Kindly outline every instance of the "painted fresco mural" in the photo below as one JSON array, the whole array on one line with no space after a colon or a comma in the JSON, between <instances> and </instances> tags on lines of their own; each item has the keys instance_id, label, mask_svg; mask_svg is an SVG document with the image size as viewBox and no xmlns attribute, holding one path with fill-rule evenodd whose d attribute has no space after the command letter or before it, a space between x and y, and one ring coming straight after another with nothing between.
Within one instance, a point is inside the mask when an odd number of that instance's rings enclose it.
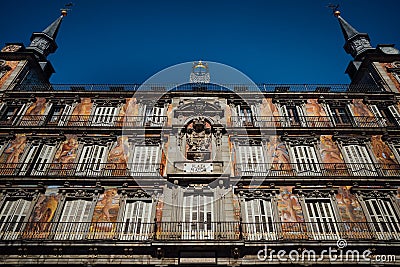
<instances>
[{"instance_id":1,"label":"painted fresco mural","mask_svg":"<svg viewBox=\"0 0 400 267\"><path fill-rule=\"evenodd\" d=\"M127 167L127 160L129 156L129 148L128 137L126 136L121 136L117 138L116 144L111 150L109 153L107 161L106 170L111 172L111 175L116 176L125 176L127 175L126 171Z\"/></svg>"},{"instance_id":2,"label":"painted fresco mural","mask_svg":"<svg viewBox=\"0 0 400 267\"><path fill-rule=\"evenodd\" d=\"M99 199L95 207L92 219L92 223L90 231L93 236L91 238L98 238L102 239L107 238L113 238L116 227L116 223L120 206L120 197L117 192L117 188L107 188L104 193L100 195Z\"/></svg>"},{"instance_id":3,"label":"painted fresco mural","mask_svg":"<svg viewBox=\"0 0 400 267\"><path fill-rule=\"evenodd\" d=\"M382 141L382 135L376 135L371 137L371 142L372 150L374 154L377 161L383 165L382 167L383 171L398 170L399 166L395 156L392 151L386 143Z\"/></svg>"},{"instance_id":4,"label":"painted fresco mural","mask_svg":"<svg viewBox=\"0 0 400 267\"><path fill-rule=\"evenodd\" d=\"M365 104L364 104L362 99L353 99L352 103L350 105L352 111L355 117L354 119L360 127L369 127L376 124L376 120L374 115L373 114Z\"/></svg>"},{"instance_id":5,"label":"painted fresco mural","mask_svg":"<svg viewBox=\"0 0 400 267\"><path fill-rule=\"evenodd\" d=\"M90 116L93 103L91 103L91 99L89 98L82 98L80 103L77 104L72 113L72 115L68 123L69 126L80 126L84 125L88 121Z\"/></svg>"},{"instance_id":6,"label":"painted fresco mural","mask_svg":"<svg viewBox=\"0 0 400 267\"><path fill-rule=\"evenodd\" d=\"M295 238L304 237L307 231L306 226L301 222L304 222L304 217L300 202L297 196L292 193L292 187L281 187L277 202L278 214L279 218L282 223L282 233L284 238Z\"/></svg>"},{"instance_id":7,"label":"painted fresco mural","mask_svg":"<svg viewBox=\"0 0 400 267\"><path fill-rule=\"evenodd\" d=\"M367 224L365 222L367 221L360 204L355 195L350 193L350 187L343 186L338 188L338 192L336 195L336 200L340 218L343 223L342 224L346 231L352 231L352 235L355 236L359 231L360 235L359 238L365 238L369 233Z\"/></svg>"},{"instance_id":8,"label":"painted fresco mural","mask_svg":"<svg viewBox=\"0 0 400 267\"><path fill-rule=\"evenodd\" d=\"M21 160L26 146L27 140L25 134L17 134L14 140L9 142L5 148L0 158L0 163L2 163L2 174L13 174L17 165Z\"/></svg>"},{"instance_id":9,"label":"painted fresco mural","mask_svg":"<svg viewBox=\"0 0 400 267\"><path fill-rule=\"evenodd\" d=\"M393 74L392 72L387 72L388 75L391 80L399 91L400 91L400 84L399 82ZM390 69L394 67L393 66L392 63L380 63L383 67L386 71L386 69Z\"/></svg>"},{"instance_id":10,"label":"painted fresco mural","mask_svg":"<svg viewBox=\"0 0 400 267\"><path fill-rule=\"evenodd\" d=\"M4 73L4 74L0 79L0 89L8 78L9 78L16 68L19 62L20 61L6 61L2 64L1 68Z\"/></svg>"},{"instance_id":11,"label":"painted fresco mural","mask_svg":"<svg viewBox=\"0 0 400 267\"><path fill-rule=\"evenodd\" d=\"M46 98L36 97L36 101L30 105L25 114L24 117L27 117L32 116L32 118L38 118L36 117L42 115L45 113L46 107Z\"/></svg>"},{"instance_id":12,"label":"painted fresco mural","mask_svg":"<svg viewBox=\"0 0 400 267\"><path fill-rule=\"evenodd\" d=\"M325 170L333 175L349 175L341 153L336 143L332 139L332 135L322 135L320 138L320 153L322 161Z\"/></svg>"},{"instance_id":13,"label":"painted fresco mural","mask_svg":"<svg viewBox=\"0 0 400 267\"><path fill-rule=\"evenodd\" d=\"M27 228L25 229L25 233L26 237L33 238L45 238L49 236L50 232L51 221L52 221L61 197L61 194L58 194L58 187L50 187L46 190L45 194L40 196L38 200L28 221Z\"/></svg>"},{"instance_id":14,"label":"painted fresco mural","mask_svg":"<svg viewBox=\"0 0 400 267\"><path fill-rule=\"evenodd\" d=\"M139 110L136 98L126 98L126 102L125 103L120 110L118 117L116 121L116 125L121 126L133 127L139 125L136 125L140 120L134 116L138 116L138 110Z\"/></svg>"},{"instance_id":15,"label":"painted fresco mural","mask_svg":"<svg viewBox=\"0 0 400 267\"><path fill-rule=\"evenodd\" d=\"M266 145L267 149L267 157L266 161L272 163L271 170L277 170L281 171L283 170L287 171L291 171L290 161L289 154L288 150L285 144L280 140L279 136L271 136L269 140Z\"/></svg>"},{"instance_id":16,"label":"painted fresco mural","mask_svg":"<svg viewBox=\"0 0 400 267\"><path fill-rule=\"evenodd\" d=\"M54 173L52 172L58 172L59 175L68 175L68 170L75 170L73 162L74 163L77 156L78 148L78 144L77 137L73 135L67 135L65 141L61 143L61 144L55 155L54 160L54 164L51 171L53 175Z\"/></svg>"},{"instance_id":17,"label":"painted fresco mural","mask_svg":"<svg viewBox=\"0 0 400 267\"><path fill-rule=\"evenodd\" d=\"M305 105L306 116L308 116L307 121L309 127L321 127L321 126L325 127L329 127L331 126L326 114L322 106L318 103L318 99L308 99Z\"/></svg>"},{"instance_id":18,"label":"painted fresco mural","mask_svg":"<svg viewBox=\"0 0 400 267\"><path fill-rule=\"evenodd\" d=\"M265 127L272 127L267 123L273 120L275 125L272 125L272 126L279 127L281 126L279 120L271 118L274 117L276 118L280 116L279 111L275 104L273 103L271 98L265 98L262 100L261 109L261 114L260 114L263 118L260 119L263 121L268 124L266 125L262 125Z\"/></svg>"}]
</instances>

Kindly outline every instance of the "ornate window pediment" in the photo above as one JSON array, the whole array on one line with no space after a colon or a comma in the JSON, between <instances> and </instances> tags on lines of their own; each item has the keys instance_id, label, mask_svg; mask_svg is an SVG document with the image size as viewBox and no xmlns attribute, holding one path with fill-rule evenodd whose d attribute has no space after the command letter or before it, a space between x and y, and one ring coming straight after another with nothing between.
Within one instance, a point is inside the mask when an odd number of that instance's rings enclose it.
<instances>
[{"instance_id":1,"label":"ornate window pediment","mask_svg":"<svg viewBox=\"0 0 400 267\"><path fill-rule=\"evenodd\" d=\"M180 105L176 111L175 109L174 116L175 118L182 117L187 117L185 118L197 116L212 117L219 116L221 119L224 115L224 111L218 102L217 101L214 105L202 99L197 99L190 103Z\"/></svg>"}]
</instances>

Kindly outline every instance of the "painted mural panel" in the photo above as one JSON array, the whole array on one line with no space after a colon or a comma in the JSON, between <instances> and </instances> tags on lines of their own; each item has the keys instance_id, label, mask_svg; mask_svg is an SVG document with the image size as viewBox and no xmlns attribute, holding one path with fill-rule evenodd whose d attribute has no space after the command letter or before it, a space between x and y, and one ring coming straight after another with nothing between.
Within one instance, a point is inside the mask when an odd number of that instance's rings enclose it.
<instances>
[{"instance_id":1,"label":"painted mural panel","mask_svg":"<svg viewBox=\"0 0 400 267\"><path fill-rule=\"evenodd\" d=\"M282 223L282 230L283 238L302 238L307 236L307 232L306 225L302 223L304 222L304 217L300 202L297 196L292 193L292 187L281 187L277 202L278 214L279 218Z\"/></svg>"},{"instance_id":2,"label":"painted mural panel","mask_svg":"<svg viewBox=\"0 0 400 267\"><path fill-rule=\"evenodd\" d=\"M380 135L376 135L371 137L371 142L372 150L378 162L382 164L382 171L387 172L391 172L392 175L394 171L395 171L399 169L399 165L392 151L386 143L382 141L382 136Z\"/></svg>"},{"instance_id":3,"label":"painted mural panel","mask_svg":"<svg viewBox=\"0 0 400 267\"><path fill-rule=\"evenodd\" d=\"M131 127L140 126L136 124L140 123L140 121L138 117L137 119L138 114L138 110L139 110L136 98L126 98L126 102L125 103L120 110L118 117L116 121L116 125L121 126Z\"/></svg>"},{"instance_id":4,"label":"painted mural panel","mask_svg":"<svg viewBox=\"0 0 400 267\"><path fill-rule=\"evenodd\" d=\"M50 187L46 190L45 194L40 196L38 200L28 221L27 227L25 230L25 238L37 239L46 238L49 236L51 228L51 223L58 206L62 194L58 194L58 187Z\"/></svg>"},{"instance_id":5,"label":"painted mural panel","mask_svg":"<svg viewBox=\"0 0 400 267\"><path fill-rule=\"evenodd\" d=\"M280 119L279 121L280 114L278 109L276 105L273 103L271 98L265 98L262 100L261 109L261 121L263 121L265 125L262 126L267 127L272 127L270 126L280 127ZM273 121L273 125L268 124Z\"/></svg>"},{"instance_id":6,"label":"painted mural panel","mask_svg":"<svg viewBox=\"0 0 400 267\"><path fill-rule=\"evenodd\" d=\"M351 231L351 236L359 238L365 238L369 236L368 226L366 222L367 221L360 204L355 195L351 194L350 187L343 186L338 188L338 192L336 195L336 199L340 218L343 223L342 225L345 231Z\"/></svg>"},{"instance_id":7,"label":"painted mural panel","mask_svg":"<svg viewBox=\"0 0 400 267\"><path fill-rule=\"evenodd\" d=\"M120 201L120 197L117 192L117 188L107 188L104 193L100 195L99 199L95 207L92 219L92 223L89 234L91 238L100 239L113 239L117 226L116 224L120 207L119 203Z\"/></svg>"},{"instance_id":8,"label":"painted mural panel","mask_svg":"<svg viewBox=\"0 0 400 267\"><path fill-rule=\"evenodd\" d=\"M358 126L363 127L377 126L375 117L368 107L364 104L362 99L353 99L352 103L350 105L352 112L355 116L354 119L358 125Z\"/></svg>"},{"instance_id":9,"label":"painted mural panel","mask_svg":"<svg viewBox=\"0 0 400 267\"><path fill-rule=\"evenodd\" d=\"M400 91L400 83L396 78L393 73L394 72L387 72L388 75L391 80L398 90ZM392 63L381 63L381 65L385 70L390 69L392 69L394 66L393 67Z\"/></svg>"},{"instance_id":10,"label":"painted mural panel","mask_svg":"<svg viewBox=\"0 0 400 267\"><path fill-rule=\"evenodd\" d=\"M266 145L267 151L267 162L268 162L272 163L271 168L272 171L276 171L281 172L283 171L287 172L291 172L290 160L289 156L289 152L285 144L281 141L279 136L271 136L269 140Z\"/></svg>"},{"instance_id":11,"label":"painted mural panel","mask_svg":"<svg viewBox=\"0 0 400 267\"><path fill-rule=\"evenodd\" d=\"M116 145L113 147L109 153L107 162L106 169L105 171L109 172L113 176L125 176L128 174L126 173L127 167L127 160L129 156L129 148L128 137L126 136L121 136L117 138L117 140Z\"/></svg>"},{"instance_id":12,"label":"painted mural panel","mask_svg":"<svg viewBox=\"0 0 400 267\"><path fill-rule=\"evenodd\" d=\"M68 123L69 126L84 126L89 119L90 116L93 103L91 103L91 98L82 98L80 103L77 104L72 113L72 115Z\"/></svg>"},{"instance_id":13,"label":"painted mural panel","mask_svg":"<svg viewBox=\"0 0 400 267\"><path fill-rule=\"evenodd\" d=\"M308 99L305 105L305 109L307 118L307 122L309 127L330 127L330 123L326 113L322 106L318 103L318 99Z\"/></svg>"},{"instance_id":14,"label":"painted mural panel","mask_svg":"<svg viewBox=\"0 0 400 267\"><path fill-rule=\"evenodd\" d=\"M37 126L38 122L42 120L46 110L46 98L36 97L36 101L30 105L23 117L22 121L23 119L22 125L31 126Z\"/></svg>"},{"instance_id":15,"label":"painted mural panel","mask_svg":"<svg viewBox=\"0 0 400 267\"><path fill-rule=\"evenodd\" d=\"M26 145L27 142L25 134L17 134L14 140L10 141L6 146L0 158L0 162L2 166L1 174L13 174L18 163L21 161Z\"/></svg>"},{"instance_id":16,"label":"painted mural panel","mask_svg":"<svg viewBox=\"0 0 400 267\"><path fill-rule=\"evenodd\" d=\"M61 144L55 155L54 160L54 164L52 165L51 172L52 175L73 175L74 170L76 169L74 165L75 160L77 156L78 148L78 144L77 137L73 135L67 135L65 141L61 143Z\"/></svg>"},{"instance_id":17,"label":"painted mural panel","mask_svg":"<svg viewBox=\"0 0 400 267\"><path fill-rule=\"evenodd\" d=\"M19 61L4 61L0 60L0 89L6 81L11 75L14 71L18 65Z\"/></svg>"},{"instance_id":18,"label":"painted mural panel","mask_svg":"<svg viewBox=\"0 0 400 267\"><path fill-rule=\"evenodd\" d=\"M324 135L320 137L320 153L322 161L324 168L327 172L333 176L338 175L349 175L341 153L336 143L332 139L332 135Z\"/></svg>"}]
</instances>

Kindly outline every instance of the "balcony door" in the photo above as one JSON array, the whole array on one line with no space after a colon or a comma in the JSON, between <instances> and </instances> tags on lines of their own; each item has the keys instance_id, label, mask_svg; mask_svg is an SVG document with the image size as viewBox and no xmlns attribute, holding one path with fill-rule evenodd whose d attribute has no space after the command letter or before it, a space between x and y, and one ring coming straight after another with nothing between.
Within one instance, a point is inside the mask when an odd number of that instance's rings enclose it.
<instances>
[{"instance_id":1,"label":"balcony door","mask_svg":"<svg viewBox=\"0 0 400 267\"><path fill-rule=\"evenodd\" d=\"M245 238L249 240L274 240L277 238L275 232L276 227L273 222L273 214L271 202L270 200L260 199L253 199L251 200L246 200L243 202L244 206L244 215L245 213L244 222L244 226Z\"/></svg>"},{"instance_id":2,"label":"balcony door","mask_svg":"<svg viewBox=\"0 0 400 267\"><path fill-rule=\"evenodd\" d=\"M366 146L362 145L343 145L343 154L345 158L347 164L349 168L354 176L378 176L374 166L371 158L367 150Z\"/></svg>"},{"instance_id":3,"label":"balcony door","mask_svg":"<svg viewBox=\"0 0 400 267\"><path fill-rule=\"evenodd\" d=\"M121 240L148 240L151 236L154 226L151 220L153 205L152 200L146 201L130 201L128 200L125 204L125 208L122 216L122 220L123 224L121 229L122 233Z\"/></svg>"},{"instance_id":4,"label":"balcony door","mask_svg":"<svg viewBox=\"0 0 400 267\"><path fill-rule=\"evenodd\" d=\"M193 240L214 239L215 226L214 221L213 197L206 195L196 195L193 194L184 196L183 206L183 210L182 239L187 240Z\"/></svg>"},{"instance_id":5,"label":"balcony door","mask_svg":"<svg viewBox=\"0 0 400 267\"><path fill-rule=\"evenodd\" d=\"M315 240L339 240L339 234L338 227L333 210L333 207L330 199L306 199L305 201L306 209L309 221L307 225L312 235Z\"/></svg>"},{"instance_id":6,"label":"balcony door","mask_svg":"<svg viewBox=\"0 0 400 267\"><path fill-rule=\"evenodd\" d=\"M268 171L268 166L264 154L263 146L261 145L238 145L237 162L238 162L237 169L242 176L251 176L256 175L254 176L266 175Z\"/></svg>"},{"instance_id":7,"label":"balcony door","mask_svg":"<svg viewBox=\"0 0 400 267\"><path fill-rule=\"evenodd\" d=\"M24 223L25 219L28 215L28 212L30 207L31 201L24 199L9 199L5 201L0 213L0 239L5 240L14 240L18 238L25 227Z\"/></svg>"},{"instance_id":8,"label":"balcony door","mask_svg":"<svg viewBox=\"0 0 400 267\"><path fill-rule=\"evenodd\" d=\"M297 175L302 176L316 176L321 175L321 170L315 150L315 148L311 145L297 145L299 146L295 146L291 147L291 149L293 157L293 161L295 165L294 168L297 172Z\"/></svg>"}]
</instances>

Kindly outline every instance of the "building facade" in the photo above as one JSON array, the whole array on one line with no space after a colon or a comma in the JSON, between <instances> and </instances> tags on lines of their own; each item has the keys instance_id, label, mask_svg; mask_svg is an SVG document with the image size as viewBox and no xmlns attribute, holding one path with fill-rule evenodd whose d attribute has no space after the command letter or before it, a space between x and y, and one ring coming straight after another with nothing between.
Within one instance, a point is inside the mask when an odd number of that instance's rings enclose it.
<instances>
[{"instance_id":1,"label":"building facade","mask_svg":"<svg viewBox=\"0 0 400 267\"><path fill-rule=\"evenodd\" d=\"M65 13L42 32L33 33L29 47L19 43L9 43L0 51L0 263L7 265L116 265L171 266L175 265L250 266L287 264L316 265L335 264L400 265L400 52L392 45L371 46L368 35L357 31L336 12L336 16L345 38L345 51L353 56L347 70L352 82L348 85L271 85L265 84L232 86L211 84L207 62L195 62L187 84L174 87L129 85L57 85L48 83L54 69L46 57L57 49L55 41Z\"/></svg>"}]
</instances>

